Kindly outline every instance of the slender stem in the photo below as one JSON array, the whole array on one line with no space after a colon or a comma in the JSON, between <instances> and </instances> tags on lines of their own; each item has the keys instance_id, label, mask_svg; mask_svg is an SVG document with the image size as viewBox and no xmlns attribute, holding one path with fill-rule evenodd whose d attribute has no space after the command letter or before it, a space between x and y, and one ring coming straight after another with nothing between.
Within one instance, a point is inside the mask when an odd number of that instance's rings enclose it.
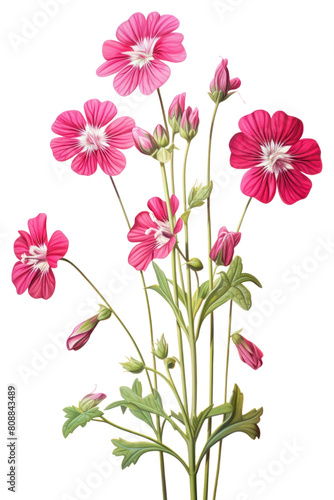
<instances>
[{"instance_id":1,"label":"slender stem","mask_svg":"<svg viewBox=\"0 0 334 500\"><path fill-rule=\"evenodd\" d=\"M187 413L188 415L188 402L185 369L184 358L183 345L182 334L179 326L177 322L177 332L179 352L179 357L181 374L182 388L184 404ZM166 203L170 226L172 233L174 232L174 219L171 208L169 191L167 178L166 174L165 165L162 163L160 163L163 184ZM172 266L173 284L174 300L177 307L179 303L178 298L177 277L176 273L175 256L176 251L174 247L171 253Z\"/></svg>"},{"instance_id":2,"label":"slender stem","mask_svg":"<svg viewBox=\"0 0 334 500\"><path fill-rule=\"evenodd\" d=\"M146 283L143 271L140 271L140 275L142 281L149 321L150 337L151 348L152 354L153 368L156 369L156 359L153 353L154 347L154 343L153 324L150 304L147 290ZM160 466L162 486L163 499L167 500L167 491L165 471L164 459L162 451L160 454ZM123 213L129 230L131 229L131 225L126 211L119 192L117 188L114 180L112 176L109 177L111 181L118 199ZM159 416L156 416L156 421L159 439L162 436L161 431L160 420ZM154 388L157 389L157 376L154 372Z\"/></svg>"},{"instance_id":3,"label":"slender stem","mask_svg":"<svg viewBox=\"0 0 334 500\"><path fill-rule=\"evenodd\" d=\"M164 124L166 130L168 133L168 124L166 116L166 112L165 111L163 102L161 94L160 88L158 88L157 91L159 98L161 108L163 116Z\"/></svg>"},{"instance_id":4,"label":"slender stem","mask_svg":"<svg viewBox=\"0 0 334 500\"><path fill-rule=\"evenodd\" d=\"M185 254L183 253L178 244L177 243L176 248L177 250L180 255L181 255L185 262L187 262L187 258Z\"/></svg>"},{"instance_id":5,"label":"slender stem","mask_svg":"<svg viewBox=\"0 0 334 500\"><path fill-rule=\"evenodd\" d=\"M214 363L214 318L213 313L210 316L210 362L209 385L209 404L213 404L213 385ZM209 195L207 202L208 250L209 289L211 292L213 288L213 278L212 261L210 258L210 253L212 245L211 218L211 201ZM207 183L209 184L211 180L211 153L213 133L214 126L219 104L219 100L217 99L213 114L210 128L208 150L207 175ZM204 479L203 500L207 500L208 496L209 481L210 449L206 455L205 472ZM212 428L212 418L208 418L207 437L211 436Z\"/></svg>"},{"instance_id":6,"label":"slender stem","mask_svg":"<svg viewBox=\"0 0 334 500\"><path fill-rule=\"evenodd\" d=\"M194 439L190 441L188 448L189 464L189 470L190 492L190 499L193 500L197 500L197 481L196 474L197 476L196 467L195 442Z\"/></svg>"},{"instance_id":7,"label":"slender stem","mask_svg":"<svg viewBox=\"0 0 334 500\"><path fill-rule=\"evenodd\" d=\"M87 277L74 263L69 260L65 258L59 259L66 262L76 269L79 273L87 282L101 298L121 325L129 337L133 344L140 358L141 362L145 365L144 359L139 347L136 342L134 338L121 319L110 305L105 298ZM151 391L153 392L153 388L151 380L149 374L147 370L145 370Z\"/></svg>"},{"instance_id":8,"label":"slender stem","mask_svg":"<svg viewBox=\"0 0 334 500\"><path fill-rule=\"evenodd\" d=\"M174 167L174 150L172 150L170 163L170 167L171 185L171 190L172 194L175 194L175 186ZM172 137L171 144L174 145L175 137L175 133L173 130L172 135Z\"/></svg>"},{"instance_id":9,"label":"slender stem","mask_svg":"<svg viewBox=\"0 0 334 500\"><path fill-rule=\"evenodd\" d=\"M236 232L239 232L240 229L244 219L246 213L252 199L252 197L251 196L248 200L248 201L244 210L241 218L237 228Z\"/></svg>"}]
</instances>

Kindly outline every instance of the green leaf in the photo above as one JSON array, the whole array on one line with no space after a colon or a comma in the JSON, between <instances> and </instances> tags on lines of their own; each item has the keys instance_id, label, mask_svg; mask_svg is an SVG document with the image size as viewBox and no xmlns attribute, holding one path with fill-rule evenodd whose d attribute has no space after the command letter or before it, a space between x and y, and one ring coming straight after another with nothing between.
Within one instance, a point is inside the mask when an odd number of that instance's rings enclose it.
<instances>
[{"instance_id":1,"label":"green leaf","mask_svg":"<svg viewBox=\"0 0 334 500\"><path fill-rule=\"evenodd\" d=\"M226 414L226 419L212 434L205 445L199 458L197 468L210 448L229 435L235 432L243 432L253 439L260 438L260 430L257 424L259 423L261 415L263 414L263 408L257 409L259 410L254 409L244 415L242 414L243 406L243 395L237 385L235 385L230 402L233 408L231 412Z\"/></svg>"},{"instance_id":2,"label":"green leaf","mask_svg":"<svg viewBox=\"0 0 334 500\"><path fill-rule=\"evenodd\" d=\"M186 224L187 224L191 211L192 210L188 210L184 212L181 216L181 218L185 225Z\"/></svg>"},{"instance_id":3,"label":"green leaf","mask_svg":"<svg viewBox=\"0 0 334 500\"><path fill-rule=\"evenodd\" d=\"M209 418L232 412L233 408L231 404L229 403L225 403L216 407L213 407L208 416Z\"/></svg>"},{"instance_id":4,"label":"green leaf","mask_svg":"<svg viewBox=\"0 0 334 500\"><path fill-rule=\"evenodd\" d=\"M183 416L181 412L180 414L180 412L176 414L174 411L171 411L171 417L175 418L177 420L184 425L185 425L184 417Z\"/></svg>"},{"instance_id":5,"label":"green leaf","mask_svg":"<svg viewBox=\"0 0 334 500\"><path fill-rule=\"evenodd\" d=\"M177 285L178 293L178 297L179 299L186 308L187 306L187 293L183 291L179 285ZM169 279L168 278L168 282L172 285L173 285L173 281Z\"/></svg>"},{"instance_id":6,"label":"green leaf","mask_svg":"<svg viewBox=\"0 0 334 500\"><path fill-rule=\"evenodd\" d=\"M147 452L156 451L162 452L166 451L165 447L157 443L146 441L134 442L130 442L121 438L117 440L113 438L112 442L116 447L113 453L116 456L124 456L121 467L124 469L132 464L136 464L140 457Z\"/></svg>"},{"instance_id":7,"label":"green leaf","mask_svg":"<svg viewBox=\"0 0 334 500\"><path fill-rule=\"evenodd\" d=\"M180 310L176 305L173 299L169 286L168 281L164 273L154 261L153 266L158 280L159 286L155 285L148 287L148 289L152 289L161 295L168 303L172 309L179 325L184 331L188 335L187 327L186 326L182 314Z\"/></svg>"},{"instance_id":8,"label":"green leaf","mask_svg":"<svg viewBox=\"0 0 334 500\"><path fill-rule=\"evenodd\" d=\"M64 408L65 416L67 419L63 426L62 432L64 437L67 438L69 434L73 432L79 426L83 427L90 421L94 418L97 418L103 415L103 412L96 407L92 408L85 412L83 412L77 407L72 406Z\"/></svg>"},{"instance_id":9,"label":"green leaf","mask_svg":"<svg viewBox=\"0 0 334 500\"><path fill-rule=\"evenodd\" d=\"M209 281L206 281L200 285L199 289L196 290L193 296L192 301L192 306L194 319L203 302L207 296L209 292Z\"/></svg>"},{"instance_id":10,"label":"green leaf","mask_svg":"<svg viewBox=\"0 0 334 500\"><path fill-rule=\"evenodd\" d=\"M213 404L212 404L204 410L197 416L192 418L192 425L195 439L197 438L204 423L209 414L213 407Z\"/></svg>"}]
</instances>

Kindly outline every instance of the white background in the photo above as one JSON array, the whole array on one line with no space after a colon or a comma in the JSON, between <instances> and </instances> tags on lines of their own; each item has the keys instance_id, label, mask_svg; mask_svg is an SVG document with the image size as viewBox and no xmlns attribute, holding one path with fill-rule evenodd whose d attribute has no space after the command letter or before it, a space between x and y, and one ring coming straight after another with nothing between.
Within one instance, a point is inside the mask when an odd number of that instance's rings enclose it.
<instances>
[{"instance_id":1,"label":"white background","mask_svg":"<svg viewBox=\"0 0 334 500\"><path fill-rule=\"evenodd\" d=\"M223 447L223 471L219 497L228 500L277 500L283 498L326 498L332 487L332 397L333 304L331 283L334 265L332 122L333 81L332 62L333 31L331 2L323 0L283 0L162 1L123 2L76 0L59 1L53 14L43 14L42 1L16 0L2 6L1 154L2 172L0 243L2 324L1 365L1 496L11 498L6 489L7 458L6 445L6 389L9 382L17 385L18 407L18 500L57 500L127 498L159 499L160 493L157 454L146 454L136 466L120 471L120 460L113 458L110 439L121 436L119 431L92 422L64 440L61 433L64 406L75 404L97 384L98 390L107 393L110 402L119 398L118 387L134 380L118 363L135 352L115 320L101 324L83 350L68 353L64 341L74 326L94 312L97 299L88 285L63 262L56 271L57 289L50 301L35 301L26 294L17 296L10 277L15 258L11 247L19 229L26 229L26 221L40 212L48 213L48 232L61 229L71 241L68 256L104 291L149 357L148 328L138 274L126 264L131 245L126 241L126 227L108 178L100 170L92 177L81 177L70 171L70 162L59 164L54 160L49 147L52 122L61 111L81 109L87 99L111 100L118 105L120 114L130 114L141 127L152 130L161 119L157 96L144 97L137 93L123 100L113 91L112 78L98 79L94 71L103 61L101 50L103 41L114 38L117 26L138 9L147 14L153 10L178 16L188 57L184 63L172 66L172 77L161 90L167 107L175 94L187 90L187 104L200 107L200 132L190 151L188 187L197 179L205 180L208 127L214 105L206 94L220 55L228 58L231 77L240 76L242 101L237 94L220 107L214 136L212 169L215 182L213 235L223 224L234 230L247 200L238 189L242 174L229 167L228 141L238 130L238 118L256 109L283 110L304 120L304 137L316 138L323 150L324 172L312 178L313 188L308 199L286 207L277 196L267 207L253 200L246 218L238 252L243 258L245 269L263 282L263 290L253 288L253 309L246 314L235 308L233 330L244 326L244 334L264 351L264 366L255 372L241 362L233 345L231 356L229 393L236 381L245 395L245 410L264 405L260 439L254 442L243 435L229 436ZM128 167L116 181L132 220L151 196L163 196L158 165L133 149L127 152ZM217 314L216 373L215 403L223 402L223 372L227 319L225 310ZM156 338L165 332L172 354L177 354L173 319L159 297L152 296ZM166 459L169 499L188 498L187 478L174 460ZM205 260L205 208L191 220L192 254ZM200 338L200 409L207 405L208 325ZM145 432L144 427L116 411L109 417ZM174 404L164 386L160 386L167 408ZM174 433L165 434L172 446L179 447ZM149 284L155 281L150 268L146 275ZM34 28L27 31L27 21L40 25Z\"/></svg>"}]
</instances>

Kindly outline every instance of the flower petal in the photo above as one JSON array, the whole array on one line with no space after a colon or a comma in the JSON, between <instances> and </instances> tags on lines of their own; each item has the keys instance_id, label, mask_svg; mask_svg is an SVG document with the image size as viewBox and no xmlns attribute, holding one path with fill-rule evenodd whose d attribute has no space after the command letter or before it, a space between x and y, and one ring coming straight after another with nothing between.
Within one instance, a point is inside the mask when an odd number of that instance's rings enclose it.
<instances>
[{"instance_id":1,"label":"flower petal","mask_svg":"<svg viewBox=\"0 0 334 500\"><path fill-rule=\"evenodd\" d=\"M135 223L128 233L127 237L130 242L140 242L147 238L146 231L151 228L158 228L158 226L152 219L148 211L143 211L138 214L135 219Z\"/></svg>"},{"instance_id":2,"label":"flower petal","mask_svg":"<svg viewBox=\"0 0 334 500\"><path fill-rule=\"evenodd\" d=\"M113 176L118 175L123 171L126 165L126 158L122 152L113 147L105 147L97 150L97 161L101 168L105 174Z\"/></svg>"},{"instance_id":3,"label":"flower petal","mask_svg":"<svg viewBox=\"0 0 334 500\"><path fill-rule=\"evenodd\" d=\"M311 189L312 185L311 180L299 171L294 169L292 169L280 173L277 180L278 191L281 198L284 203L290 205L298 201L307 197Z\"/></svg>"},{"instance_id":4,"label":"flower petal","mask_svg":"<svg viewBox=\"0 0 334 500\"><path fill-rule=\"evenodd\" d=\"M77 155L72 162L71 167L73 171L81 175L89 176L95 173L97 168L97 161L96 154L89 152L85 151Z\"/></svg>"},{"instance_id":5,"label":"flower petal","mask_svg":"<svg viewBox=\"0 0 334 500\"><path fill-rule=\"evenodd\" d=\"M140 70L139 77L139 88L141 92L145 95L150 95L157 89L163 85L168 79L170 77L171 71L169 67L161 61L156 59L151 61L145 66Z\"/></svg>"},{"instance_id":6,"label":"flower petal","mask_svg":"<svg viewBox=\"0 0 334 500\"><path fill-rule=\"evenodd\" d=\"M180 232L182 230L183 226L183 220L180 218L179 218L176 223L174 230L174 234L176 234Z\"/></svg>"},{"instance_id":7,"label":"flower petal","mask_svg":"<svg viewBox=\"0 0 334 500\"><path fill-rule=\"evenodd\" d=\"M45 244L48 242L46 226L47 217L45 213L41 213L36 217L28 220L28 225L29 231L31 236L32 244L38 246Z\"/></svg>"},{"instance_id":8,"label":"flower petal","mask_svg":"<svg viewBox=\"0 0 334 500\"><path fill-rule=\"evenodd\" d=\"M179 201L177 197L173 194L172 195L170 199L170 200L172 215L175 215L179 207Z\"/></svg>"},{"instance_id":9,"label":"flower petal","mask_svg":"<svg viewBox=\"0 0 334 500\"><path fill-rule=\"evenodd\" d=\"M72 336L73 334L70 335L67 340L66 345L68 350L72 350L76 351L80 349L86 344L90 337L92 333L92 331L88 332L86 332Z\"/></svg>"},{"instance_id":10,"label":"flower petal","mask_svg":"<svg viewBox=\"0 0 334 500\"><path fill-rule=\"evenodd\" d=\"M241 85L241 81L240 79L236 77L236 78L231 79L230 82L229 90L234 90L240 87Z\"/></svg>"},{"instance_id":11,"label":"flower petal","mask_svg":"<svg viewBox=\"0 0 334 500\"><path fill-rule=\"evenodd\" d=\"M133 92L136 88L138 84L139 80L139 75L140 71L138 67L129 65L119 72L115 77L113 83L114 88L119 95L123 96L127 96Z\"/></svg>"},{"instance_id":12,"label":"flower petal","mask_svg":"<svg viewBox=\"0 0 334 500\"><path fill-rule=\"evenodd\" d=\"M185 60L187 56L186 52L182 44L184 38L182 34L178 33L171 33L159 39L156 44L154 48L154 56L159 59L176 63L181 62Z\"/></svg>"},{"instance_id":13,"label":"flower petal","mask_svg":"<svg viewBox=\"0 0 334 500\"><path fill-rule=\"evenodd\" d=\"M167 257L175 246L176 240L175 236L172 236L167 243L160 247L155 249L154 252L153 259L160 258L158 259L163 259Z\"/></svg>"},{"instance_id":14,"label":"flower petal","mask_svg":"<svg viewBox=\"0 0 334 500\"><path fill-rule=\"evenodd\" d=\"M263 110L257 110L250 114L243 117L239 120L239 129L249 137L261 145L265 143L270 143L271 139L271 120L270 116L268 112Z\"/></svg>"},{"instance_id":15,"label":"flower petal","mask_svg":"<svg viewBox=\"0 0 334 500\"><path fill-rule=\"evenodd\" d=\"M57 117L51 128L53 132L57 134L62 136L73 137L78 137L85 129L86 125L86 121L80 111L74 110L70 110L62 113Z\"/></svg>"},{"instance_id":16,"label":"flower petal","mask_svg":"<svg viewBox=\"0 0 334 500\"><path fill-rule=\"evenodd\" d=\"M262 162L261 154L261 150L258 143L243 133L237 133L231 138L229 145L231 152L230 162L231 166L235 168L242 169L254 167L258 166Z\"/></svg>"},{"instance_id":17,"label":"flower petal","mask_svg":"<svg viewBox=\"0 0 334 500\"><path fill-rule=\"evenodd\" d=\"M54 156L57 161L65 161L80 153L83 148L79 141L77 137L58 137L51 140L50 145Z\"/></svg>"},{"instance_id":18,"label":"flower petal","mask_svg":"<svg viewBox=\"0 0 334 500\"><path fill-rule=\"evenodd\" d=\"M128 57L124 56L124 52L131 50L131 46L127 44L123 44L118 41L111 40L107 40L109 41L104 42L102 49L103 57L107 60L114 60L120 58L121 58L125 59L125 63L127 62L127 58Z\"/></svg>"},{"instance_id":19,"label":"flower petal","mask_svg":"<svg viewBox=\"0 0 334 500\"><path fill-rule=\"evenodd\" d=\"M107 127L105 131L107 138L108 144L112 145L117 148L123 149L127 149L133 146L134 142L133 138L132 131L135 126L135 122L132 118L128 117L121 117L116 119Z\"/></svg>"},{"instance_id":20,"label":"flower petal","mask_svg":"<svg viewBox=\"0 0 334 500\"><path fill-rule=\"evenodd\" d=\"M84 108L87 119L87 121L91 126L99 128L103 127L109 123L117 114L117 108L112 102L108 101L102 102L97 99L91 99L84 104Z\"/></svg>"},{"instance_id":21,"label":"flower petal","mask_svg":"<svg viewBox=\"0 0 334 500\"><path fill-rule=\"evenodd\" d=\"M148 208L152 211L155 217L160 221L164 221L168 220L168 215L166 202L161 199L162 198L156 197L154 197L149 200L147 204Z\"/></svg>"},{"instance_id":22,"label":"flower petal","mask_svg":"<svg viewBox=\"0 0 334 500\"><path fill-rule=\"evenodd\" d=\"M19 231L20 237L18 237L14 243L14 252L17 258L20 260L23 253L28 253L29 249L32 245L32 241L30 235L30 234L25 231Z\"/></svg>"},{"instance_id":23,"label":"flower petal","mask_svg":"<svg viewBox=\"0 0 334 500\"><path fill-rule=\"evenodd\" d=\"M138 244L131 251L129 255L128 260L129 264L133 266L137 270L145 271L150 263L153 259L154 255L154 250L156 242L154 236L146 241Z\"/></svg>"},{"instance_id":24,"label":"flower petal","mask_svg":"<svg viewBox=\"0 0 334 500\"><path fill-rule=\"evenodd\" d=\"M21 262L16 262L13 268L12 275L12 281L15 287L18 294L22 294L26 291L34 277L34 276L37 271L30 266Z\"/></svg>"},{"instance_id":25,"label":"flower petal","mask_svg":"<svg viewBox=\"0 0 334 500\"><path fill-rule=\"evenodd\" d=\"M179 20L175 17L171 15L160 15L156 12L153 12L148 15L147 20L147 36L151 38L162 37L170 33L175 30L179 27Z\"/></svg>"},{"instance_id":26,"label":"flower petal","mask_svg":"<svg viewBox=\"0 0 334 500\"><path fill-rule=\"evenodd\" d=\"M289 149L289 153L292 157L293 167L309 175L319 174L322 170L321 152L320 148L318 144L315 140L311 139L301 139Z\"/></svg>"},{"instance_id":27,"label":"flower petal","mask_svg":"<svg viewBox=\"0 0 334 500\"><path fill-rule=\"evenodd\" d=\"M291 145L299 140L303 133L303 125L302 121L297 118L288 115L282 111L278 111L273 114L271 121L272 138L276 144L285 145Z\"/></svg>"},{"instance_id":28,"label":"flower petal","mask_svg":"<svg viewBox=\"0 0 334 500\"><path fill-rule=\"evenodd\" d=\"M34 298L42 298L46 300L50 298L53 294L55 289L55 278L52 269L50 269L46 272L40 272L42 271L37 272L29 286L28 291L29 295Z\"/></svg>"},{"instance_id":29,"label":"flower petal","mask_svg":"<svg viewBox=\"0 0 334 500\"><path fill-rule=\"evenodd\" d=\"M69 243L68 239L62 232L58 230L53 233L48 244L47 253L47 260L49 265L53 268L57 267L58 260L64 257L68 250Z\"/></svg>"},{"instance_id":30,"label":"flower petal","mask_svg":"<svg viewBox=\"0 0 334 500\"><path fill-rule=\"evenodd\" d=\"M145 16L141 13L135 13L126 21L121 24L118 28L116 32L116 36L119 41L127 45L136 45L142 38L146 37L147 31L147 24Z\"/></svg>"},{"instance_id":31,"label":"flower petal","mask_svg":"<svg viewBox=\"0 0 334 500\"><path fill-rule=\"evenodd\" d=\"M269 203L273 198L275 194L276 190L276 181L275 174L270 173L267 169L263 168L254 167L244 174L241 183L241 190L246 196L254 197L263 203Z\"/></svg>"}]
</instances>

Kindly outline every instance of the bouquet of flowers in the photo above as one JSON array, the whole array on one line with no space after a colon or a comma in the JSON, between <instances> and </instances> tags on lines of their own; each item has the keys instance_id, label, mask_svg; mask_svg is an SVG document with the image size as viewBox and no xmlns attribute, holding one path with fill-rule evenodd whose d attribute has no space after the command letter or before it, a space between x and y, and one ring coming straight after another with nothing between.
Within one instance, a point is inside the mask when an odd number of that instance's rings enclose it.
<instances>
[{"instance_id":1,"label":"bouquet of flowers","mask_svg":"<svg viewBox=\"0 0 334 500\"><path fill-rule=\"evenodd\" d=\"M97 99L91 99L84 103L84 114L75 110L62 112L52 125L52 131L59 136L51 140L53 156L60 162L72 159L71 169L79 175L91 176L100 167L110 179L128 227L128 240L134 244L127 260L138 272L147 309L151 353L150 358L143 351L136 333L130 330L114 308L77 265L65 257L69 244L67 237L58 230L48 239L46 226L47 216L43 212L28 221L28 231L20 231L14 246L17 261L13 268L12 279L19 295L27 290L31 297L49 299L55 291L54 271L60 261L73 267L94 290L101 300L100 308L94 316L76 326L67 341L67 349L76 351L84 347L101 321L118 321L133 345L133 355L122 363L123 369L135 375L132 387L120 387L120 399L101 408L107 395L93 391L82 398L77 406L66 406L63 433L65 439L79 427L85 427L88 422L98 422L137 436L133 442L120 437L112 440L115 456L122 456L122 469L134 464L146 453L155 452L159 455L163 498L167 499L167 484L164 459L165 453L175 458L189 476L190 500L197 499L199 494L197 482L198 473L204 475L203 498L217 498L223 440L232 434L239 431L254 439L260 437L259 423L264 409L243 410L243 393L236 384L229 394L228 379L230 347L234 344L242 361L255 371L261 367L263 354L258 346L231 328L234 308L249 310L252 304L251 290L262 285L257 278L244 270L241 257L233 255L242 235L241 230L246 212L253 198L265 204L273 199L277 190L282 201L289 205L308 197L312 184L308 176L320 173L322 168L320 149L315 140L302 138L303 125L300 120L279 110L272 115L261 109L241 118L239 122L240 131L231 136L230 145L230 167L247 170L241 181L241 191L248 198L238 226L229 230L222 224L216 239L212 235L210 197L213 186L211 175L211 150L216 116L227 99L234 95L241 84L239 78L230 78L227 59L221 60L208 87L213 113L209 132L207 167L201 183L196 183L189 189L187 181L187 163L189 150L195 146L199 125L199 110L185 105L186 93L177 94L166 113L160 89L170 77L171 70L165 62L180 63L186 58L182 34L178 33L179 21L173 16L152 12L147 17L137 12L118 27L115 40L108 40L103 45L104 62L97 70L97 76L104 77L114 75L113 83L115 91L122 96L129 96L138 86L141 93L149 95L157 91L157 103L161 109L161 124L156 125L152 134L136 125L133 118L125 116L116 118L117 108L111 101L101 102ZM147 201L147 210L140 211L132 224L114 180L126 166L126 157L122 151L133 146L160 170L164 198L154 197ZM215 328L214 317L216 309L226 304L228 315L224 389L218 401L214 399ZM150 299L152 293L158 294L175 320L175 331L157 338L154 334ZM206 211L208 221L202 238L207 238L207 255L201 261L189 239L189 227L192 223L192 210L199 207ZM210 370L207 382L207 406L199 407L197 399L200 367L197 361L199 335L207 337ZM129 412L148 429L142 433L117 425L110 413ZM167 426L186 444L187 456L182 456L174 450L173 442L166 442L164 431ZM169 389L179 410L168 410L159 392L162 383ZM146 284L145 271L152 264L156 277L156 284ZM179 352L169 353L168 337L176 336ZM165 258L171 265L165 273L156 262ZM209 452L218 445L218 462L214 464ZM176 193L176 172L181 175L182 192ZM205 446L198 447L198 439L205 432ZM183 168L174 169L174 163L182 157ZM188 367L184 360L187 348L191 361Z\"/></svg>"}]
</instances>

